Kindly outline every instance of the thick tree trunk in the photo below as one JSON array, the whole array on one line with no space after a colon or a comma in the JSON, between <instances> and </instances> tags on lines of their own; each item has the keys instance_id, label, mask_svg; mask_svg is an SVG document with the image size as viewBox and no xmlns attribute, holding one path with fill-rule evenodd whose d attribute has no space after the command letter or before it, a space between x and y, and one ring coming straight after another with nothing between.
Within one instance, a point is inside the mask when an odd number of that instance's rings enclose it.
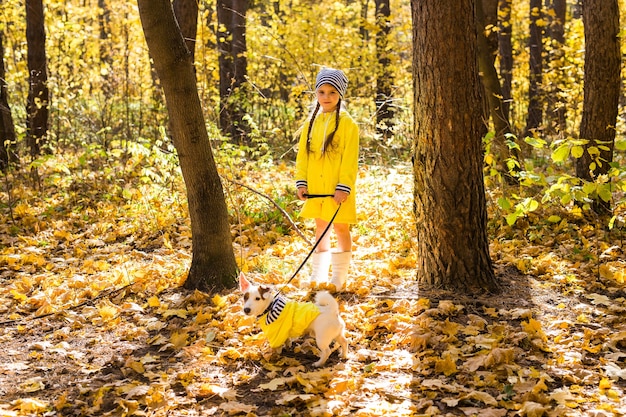
<instances>
[{"instance_id":1,"label":"thick tree trunk","mask_svg":"<svg viewBox=\"0 0 626 417\"><path fill-rule=\"evenodd\" d=\"M0 170L5 170L8 166L10 161L14 161L17 159L11 150L16 140L14 125L10 107L8 101L8 93L6 81L4 61L4 52L2 31L0 31Z\"/></svg>"},{"instance_id":2,"label":"thick tree trunk","mask_svg":"<svg viewBox=\"0 0 626 417\"><path fill-rule=\"evenodd\" d=\"M580 178L587 180L594 180L597 176L608 172L609 164L613 159L613 153L620 89L620 65L619 9L617 0L591 0L585 2L583 6L583 16L585 36L584 93L582 118L580 128L580 138L588 140L583 156L576 161L576 175Z\"/></svg>"},{"instance_id":3,"label":"thick tree trunk","mask_svg":"<svg viewBox=\"0 0 626 417\"><path fill-rule=\"evenodd\" d=\"M391 69L391 60L389 56L391 52L388 47L390 30L390 19L391 13L389 0L375 0L376 8L376 23L378 30L376 34L376 52L378 64L376 92L376 130L383 140L393 136L393 122L394 110L392 100L392 95L393 75Z\"/></svg>"},{"instance_id":4,"label":"thick tree trunk","mask_svg":"<svg viewBox=\"0 0 626 417\"><path fill-rule=\"evenodd\" d=\"M442 2L438 0L412 0L414 58L413 67L415 99L415 143L413 160L415 180L415 207L418 238L418 278L421 284L465 291L484 290L497 290L498 286L490 259L486 225L487 219L483 172L482 137L485 131L482 115L481 87L476 59L477 43L475 12L475 0L463 0L455 2Z\"/></svg>"},{"instance_id":5,"label":"thick tree trunk","mask_svg":"<svg viewBox=\"0 0 626 417\"><path fill-rule=\"evenodd\" d=\"M202 110L196 87L196 79L190 53L186 46L176 22L170 0L138 0L140 16L149 50L164 90L173 138L187 190L192 232L193 255L192 262L185 287L191 289L216 290L233 287L236 281L237 267L234 256L227 210L221 181L218 175L203 117Z\"/></svg>"},{"instance_id":6,"label":"thick tree trunk","mask_svg":"<svg viewBox=\"0 0 626 417\"><path fill-rule=\"evenodd\" d=\"M32 159L38 157L41 152L41 147L44 143L48 128L49 91L47 84L47 69L45 43L44 13L42 0L26 0L26 18L27 22L26 33L28 53L29 91L27 102L27 141Z\"/></svg>"},{"instance_id":7,"label":"thick tree trunk","mask_svg":"<svg viewBox=\"0 0 626 417\"><path fill-rule=\"evenodd\" d=\"M244 86L246 82L247 71L246 44L246 28L245 19L248 7L248 0L217 0L218 29L217 33L220 82L220 128L223 134L229 136L233 142L241 144L249 144L248 139L249 128L245 120L245 100L241 95L245 93Z\"/></svg>"}]
</instances>

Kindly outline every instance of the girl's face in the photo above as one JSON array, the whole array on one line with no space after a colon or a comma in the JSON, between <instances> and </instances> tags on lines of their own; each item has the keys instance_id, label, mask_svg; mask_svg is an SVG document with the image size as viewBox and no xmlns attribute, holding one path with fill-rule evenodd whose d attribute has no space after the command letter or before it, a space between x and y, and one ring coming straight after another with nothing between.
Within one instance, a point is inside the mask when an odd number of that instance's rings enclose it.
<instances>
[{"instance_id":1,"label":"girl's face","mask_svg":"<svg viewBox=\"0 0 626 417\"><path fill-rule=\"evenodd\" d=\"M339 101L340 95L336 88L328 84L323 84L317 89L316 93L317 99L324 113L335 111Z\"/></svg>"}]
</instances>

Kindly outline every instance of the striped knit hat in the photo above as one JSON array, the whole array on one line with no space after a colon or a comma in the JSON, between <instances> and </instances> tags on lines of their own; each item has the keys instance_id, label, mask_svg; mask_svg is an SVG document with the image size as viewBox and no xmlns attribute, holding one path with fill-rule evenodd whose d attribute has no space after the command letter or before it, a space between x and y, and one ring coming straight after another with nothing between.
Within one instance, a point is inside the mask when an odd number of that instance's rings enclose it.
<instances>
[{"instance_id":1,"label":"striped knit hat","mask_svg":"<svg viewBox=\"0 0 626 417\"><path fill-rule=\"evenodd\" d=\"M337 69L329 68L322 68L317 75L315 89L317 90L321 85L325 84L329 84L335 88L336 88L342 98L343 98L347 90L348 80L346 76L343 71Z\"/></svg>"}]
</instances>

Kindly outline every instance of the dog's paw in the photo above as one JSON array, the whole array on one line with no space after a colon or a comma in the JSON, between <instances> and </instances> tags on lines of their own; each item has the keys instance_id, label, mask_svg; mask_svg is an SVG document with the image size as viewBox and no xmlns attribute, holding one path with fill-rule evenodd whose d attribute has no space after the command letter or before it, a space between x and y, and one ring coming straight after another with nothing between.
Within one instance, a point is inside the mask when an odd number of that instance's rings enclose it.
<instances>
[{"instance_id":1,"label":"dog's paw","mask_svg":"<svg viewBox=\"0 0 626 417\"><path fill-rule=\"evenodd\" d=\"M324 365L326 361L319 360L313 363L314 368L315 367L320 367Z\"/></svg>"}]
</instances>

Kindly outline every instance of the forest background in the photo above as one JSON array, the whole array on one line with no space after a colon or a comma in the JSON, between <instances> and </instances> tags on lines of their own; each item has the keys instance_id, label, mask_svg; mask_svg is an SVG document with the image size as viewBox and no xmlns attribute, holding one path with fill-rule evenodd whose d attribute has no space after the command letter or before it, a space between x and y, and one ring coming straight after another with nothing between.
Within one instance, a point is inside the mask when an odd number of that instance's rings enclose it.
<instances>
[{"instance_id":1,"label":"forest background","mask_svg":"<svg viewBox=\"0 0 626 417\"><path fill-rule=\"evenodd\" d=\"M526 2L513 2L502 26L486 27L488 34L510 24L513 58L510 109L511 134L529 138L519 184L511 187L497 167L499 158L486 137L485 171L492 256L508 292L501 299L470 300L436 289L417 294L409 160L413 146L410 3L392 1L384 76L392 80L393 118L379 124L376 84L381 77L376 37L380 31L370 2L254 2L246 12L247 86L236 98L249 128L245 143L220 133L219 31L214 4L200 3L195 57L198 86L213 149L225 186L239 268L267 282L280 284L306 254L308 243L267 199L236 183L244 184L274 200L295 220L298 209L291 183L295 138L311 103L313 79L321 64L346 69L350 79L348 107L362 128L362 183L364 208L354 235L359 251L345 303L351 306L347 319L355 355L347 364L336 363L335 369L309 372L298 356L314 349L305 345L279 363L262 361L259 336L239 314L237 294L214 295L177 291L189 265L190 236L184 190L168 131L165 107L149 58L136 6L133 2L49 2L45 4L46 47L49 91L49 124L41 154L29 155L26 140L28 80L25 9L20 2L4 0L0 5L7 92L17 138L11 147L17 157L3 173L0 278L2 282L3 341L9 354L2 366L2 411L7 414L118 415L296 412L306 406L313 415L345 414L504 415L623 415L625 332L619 323L626 309L622 252L623 170L623 105L618 119L614 170L598 183L575 183L570 158L583 146L576 138L582 112L584 36L579 4L568 4L562 45L544 37L542 78L538 95L544 111L541 124L528 131L530 22L538 15ZM607 218L589 211L589 198L603 194L608 183L613 210ZM541 5L542 15L533 22L548 31L553 14ZM110 25L102 36L104 10ZM296 221L310 237L310 225ZM566 114L557 119L556 103Z\"/></svg>"}]
</instances>

